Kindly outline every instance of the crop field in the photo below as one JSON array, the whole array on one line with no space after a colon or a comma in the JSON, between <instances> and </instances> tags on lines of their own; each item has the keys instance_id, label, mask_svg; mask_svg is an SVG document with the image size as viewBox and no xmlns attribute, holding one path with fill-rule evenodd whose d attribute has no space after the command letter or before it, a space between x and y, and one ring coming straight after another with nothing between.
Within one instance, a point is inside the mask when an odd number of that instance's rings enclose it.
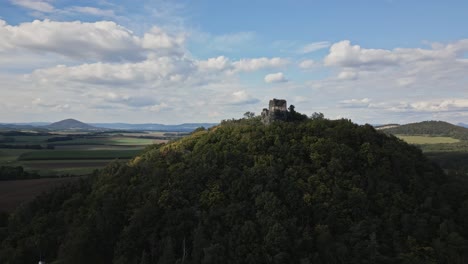
<instances>
[{"instance_id":1,"label":"crop field","mask_svg":"<svg viewBox=\"0 0 468 264\"><path fill-rule=\"evenodd\" d=\"M428 144L449 144L456 143L460 142L460 140L453 138L449 137L433 136L427 136L399 135L395 135L399 138L410 144L415 144L419 145Z\"/></svg>"},{"instance_id":2,"label":"crop field","mask_svg":"<svg viewBox=\"0 0 468 264\"><path fill-rule=\"evenodd\" d=\"M11 212L18 206L22 203L30 201L39 194L52 189L68 182L75 181L79 179L79 177L64 177L62 178L49 178L39 179L25 180L3 181L0 182L0 211Z\"/></svg>"},{"instance_id":3,"label":"crop field","mask_svg":"<svg viewBox=\"0 0 468 264\"><path fill-rule=\"evenodd\" d=\"M111 162L117 160L125 162L139 154L146 146L157 143L163 143L186 134L174 132L147 132L111 133L75 132L71 133L64 131L57 131L52 133L27 131L17 132L0 132L0 166L15 167L21 166L27 173L35 173L44 178L36 179L27 179L8 181L0 181L0 211L12 212L21 203L30 201L39 194L68 182L77 180L82 176L91 174L94 170L103 168Z\"/></svg>"},{"instance_id":4,"label":"crop field","mask_svg":"<svg viewBox=\"0 0 468 264\"><path fill-rule=\"evenodd\" d=\"M12 132L0 133L0 166L21 166L27 171L39 173L42 176L75 175L85 175L90 173L96 169L102 168L112 161L117 159L122 161L126 161L136 156L147 146L153 144L164 143L170 140L186 135L188 133L168 132L117 132L95 133L91 132L87 133L81 132L70 134L65 131L58 131L49 133L17 132Z\"/></svg>"},{"instance_id":5,"label":"crop field","mask_svg":"<svg viewBox=\"0 0 468 264\"><path fill-rule=\"evenodd\" d=\"M38 150L40 151L29 152L21 154L18 158L19 161L46 160L79 160L114 159L128 159L133 157L139 154L142 150L90 150L92 151L84 150Z\"/></svg>"}]
</instances>

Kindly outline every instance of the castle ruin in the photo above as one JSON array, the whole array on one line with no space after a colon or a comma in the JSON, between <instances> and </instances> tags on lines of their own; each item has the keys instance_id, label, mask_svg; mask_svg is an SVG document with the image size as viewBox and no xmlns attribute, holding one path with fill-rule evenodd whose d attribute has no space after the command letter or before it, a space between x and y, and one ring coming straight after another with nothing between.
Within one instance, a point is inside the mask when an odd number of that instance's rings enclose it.
<instances>
[{"instance_id":1,"label":"castle ruin","mask_svg":"<svg viewBox=\"0 0 468 264\"><path fill-rule=\"evenodd\" d=\"M277 99L275 98L269 101L269 109L264 108L261 114L262 122L265 124L269 124L277 120L279 120L286 121L288 116L287 104L286 100L282 99Z\"/></svg>"}]
</instances>

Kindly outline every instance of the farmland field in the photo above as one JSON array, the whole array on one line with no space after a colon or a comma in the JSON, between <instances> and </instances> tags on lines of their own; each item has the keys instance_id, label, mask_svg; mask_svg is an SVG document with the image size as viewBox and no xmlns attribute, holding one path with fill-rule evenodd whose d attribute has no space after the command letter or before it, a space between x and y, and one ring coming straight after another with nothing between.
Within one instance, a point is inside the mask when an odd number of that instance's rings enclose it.
<instances>
[{"instance_id":1,"label":"farmland field","mask_svg":"<svg viewBox=\"0 0 468 264\"><path fill-rule=\"evenodd\" d=\"M405 141L410 144L415 144L419 145L424 144L447 144L456 143L460 142L460 140L453 138L449 137L433 136L423 136L403 135L395 135L399 138Z\"/></svg>"},{"instance_id":2,"label":"farmland field","mask_svg":"<svg viewBox=\"0 0 468 264\"><path fill-rule=\"evenodd\" d=\"M66 177L62 178L51 178L39 179L25 180L3 181L0 182L0 211L10 212L14 210L16 207L22 203L30 201L39 194L45 191L52 189L68 182L76 181L80 177Z\"/></svg>"},{"instance_id":3,"label":"farmland field","mask_svg":"<svg viewBox=\"0 0 468 264\"><path fill-rule=\"evenodd\" d=\"M133 157L139 154L142 150L38 150L40 151L29 152L21 154L18 158L19 161L44 160L83 160L116 159L128 159Z\"/></svg>"},{"instance_id":4,"label":"farmland field","mask_svg":"<svg viewBox=\"0 0 468 264\"><path fill-rule=\"evenodd\" d=\"M83 132L75 132L71 134L64 131L34 133L36 132L21 132L12 131L0 133L0 166L22 166L25 170L38 173L42 176L56 176L64 174L69 175L85 175L90 173L96 169L102 168L111 161L117 159L122 161L126 161L137 155L147 146L153 144L164 143L170 140L186 135L188 133L170 132L147 132L143 131L137 132L105 132L99 133L91 132L87 133Z\"/></svg>"},{"instance_id":5,"label":"farmland field","mask_svg":"<svg viewBox=\"0 0 468 264\"><path fill-rule=\"evenodd\" d=\"M20 204L31 200L39 194L65 183L79 179L81 177L62 177L66 176L81 176L90 175L94 170L103 168L111 162L117 160L125 162L139 154L147 145L162 143L186 135L186 133L170 132L147 132L117 133L107 132L103 133L85 132L75 132L71 134L65 131L49 132L42 132L38 133L29 131L18 132L14 131L0 132L0 166L11 167L14 171L15 167L22 167L24 171L42 179L23 179L16 173L12 173L14 181L6 180L0 181L0 211L11 212Z\"/></svg>"}]
</instances>

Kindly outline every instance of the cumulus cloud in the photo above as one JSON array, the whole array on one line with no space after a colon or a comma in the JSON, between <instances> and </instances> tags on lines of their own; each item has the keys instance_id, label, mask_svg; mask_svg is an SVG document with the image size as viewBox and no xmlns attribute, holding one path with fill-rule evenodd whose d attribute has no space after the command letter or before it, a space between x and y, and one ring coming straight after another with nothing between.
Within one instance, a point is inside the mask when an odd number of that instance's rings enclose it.
<instances>
[{"instance_id":1,"label":"cumulus cloud","mask_svg":"<svg viewBox=\"0 0 468 264\"><path fill-rule=\"evenodd\" d=\"M141 60L146 58L148 52L151 52L164 55L169 54L181 53L181 47L184 41L184 36L179 36L171 35L156 27L154 27L142 37L137 36L131 31L111 21L100 21L92 23L82 22L77 21L73 22L60 22L52 21L46 20L36 20L30 23L23 23L16 26L9 25L4 21L0 19L0 37L3 41L0 44L0 52L9 52L17 50L24 50L32 52L40 52L53 53L77 59L88 60L120 61L123 60Z\"/></svg>"},{"instance_id":2,"label":"cumulus cloud","mask_svg":"<svg viewBox=\"0 0 468 264\"><path fill-rule=\"evenodd\" d=\"M259 102L260 100L252 96L244 90L240 90L240 91L233 92L231 95L230 103L234 105L239 105L254 104Z\"/></svg>"},{"instance_id":3,"label":"cumulus cloud","mask_svg":"<svg viewBox=\"0 0 468 264\"><path fill-rule=\"evenodd\" d=\"M445 100L427 101L419 101L409 104L412 109L416 111L431 112L437 112L460 111L468 111L468 99L443 99Z\"/></svg>"},{"instance_id":4,"label":"cumulus cloud","mask_svg":"<svg viewBox=\"0 0 468 264\"><path fill-rule=\"evenodd\" d=\"M449 60L453 60L462 56L465 51L468 51L468 40L462 40L449 44L445 45L437 43L432 46L432 49L410 48L397 48L392 50L378 49L367 49L357 45L351 45L350 40L345 40L333 44L330 48L329 54L325 57L324 62L326 66L330 66L356 68L362 68L378 70L388 66L403 66L423 62L431 63L432 62L441 62Z\"/></svg>"},{"instance_id":5,"label":"cumulus cloud","mask_svg":"<svg viewBox=\"0 0 468 264\"><path fill-rule=\"evenodd\" d=\"M377 65L394 65L398 63L398 59L396 55L390 51L386 50L378 49L363 49L358 45L351 45L350 41L346 40L334 44L331 46L329 54L324 58L325 65L329 66L352 67L368 66Z\"/></svg>"},{"instance_id":6,"label":"cumulus cloud","mask_svg":"<svg viewBox=\"0 0 468 264\"><path fill-rule=\"evenodd\" d=\"M277 72L279 73L268 74L264 77L264 81L267 83L277 83L286 82L288 81L282 72Z\"/></svg>"},{"instance_id":7,"label":"cumulus cloud","mask_svg":"<svg viewBox=\"0 0 468 264\"><path fill-rule=\"evenodd\" d=\"M214 58L210 58L206 60L201 60L196 62L198 65L201 71L208 71L213 70L220 71L232 68L232 64L228 58L224 56L219 56Z\"/></svg>"},{"instance_id":8,"label":"cumulus cloud","mask_svg":"<svg viewBox=\"0 0 468 264\"><path fill-rule=\"evenodd\" d=\"M331 45L330 44L328 41L322 41L320 42L316 42L310 43L306 45L299 49L299 53L304 54L311 53L322 49L327 48Z\"/></svg>"},{"instance_id":9,"label":"cumulus cloud","mask_svg":"<svg viewBox=\"0 0 468 264\"><path fill-rule=\"evenodd\" d=\"M39 80L43 82L74 82L95 84L119 86L136 85L143 83L151 83L151 86L166 85L172 82L177 83L187 81L190 76L196 69L191 61L169 57L151 58L137 63L125 63L121 64L101 63L84 64L76 66L70 66L60 65L51 68L35 70L30 76L35 80Z\"/></svg>"}]
</instances>

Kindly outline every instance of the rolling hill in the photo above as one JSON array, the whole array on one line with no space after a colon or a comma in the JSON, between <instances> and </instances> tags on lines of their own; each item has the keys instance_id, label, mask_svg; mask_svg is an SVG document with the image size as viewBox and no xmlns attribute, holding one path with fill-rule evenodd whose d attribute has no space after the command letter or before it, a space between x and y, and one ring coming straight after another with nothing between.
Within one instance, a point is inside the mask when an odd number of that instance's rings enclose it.
<instances>
[{"instance_id":1,"label":"rolling hill","mask_svg":"<svg viewBox=\"0 0 468 264\"><path fill-rule=\"evenodd\" d=\"M45 126L43 127L52 130L103 130L100 128L98 128L79 121L74 119L66 119Z\"/></svg>"},{"instance_id":2,"label":"rolling hill","mask_svg":"<svg viewBox=\"0 0 468 264\"><path fill-rule=\"evenodd\" d=\"M388 133L392 134L411 135L418 135L441 136L452 137L457 139L464 140L468 140L468 128L463 127L451 124L447 122L441 121L422 121L424 122L413 123L402 125L381 126L379 130Z\"/></svg>"}]
</instances>

